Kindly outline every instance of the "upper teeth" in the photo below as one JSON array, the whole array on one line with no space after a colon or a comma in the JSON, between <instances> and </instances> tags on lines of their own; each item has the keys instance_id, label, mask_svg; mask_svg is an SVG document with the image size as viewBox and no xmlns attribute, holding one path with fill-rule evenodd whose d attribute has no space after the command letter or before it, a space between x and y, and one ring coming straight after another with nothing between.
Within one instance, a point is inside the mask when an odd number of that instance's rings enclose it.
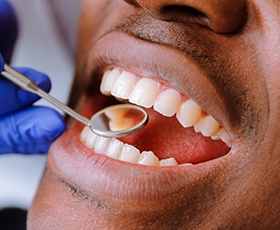
<instances>
[{"instance_id":1,"label":"upper teeth","mask_svg":"<svg viewBox=\"0 0 280 230\"><path fill-rule=\"evenodd\" d=\"M184 128L194 126L194 130L197 132L201 132L204 136L210 137L215 140L222 139L227 145L231 146L232 142L229 136L215 119L209 115L202 116L202 108L192 100L187 98L177 91L176 90L166 86L149 78L141 78L136 75L114 67L112 70L107 70L104 74L100 88L101 92L105 95L112 95L118 98L127 99L132 103L148 108L152 107L158 112L167 117L170 117L176 114L177 119Z\"/></svg>"},{"instance_id":2,"label":"upper teeth","mask_svg":"<svg viewBox=\"0 0 280 230\"><path fill-rule=\"evenodd\" d=\"M119 68L105 71L102 81L100 89L103 94L108 95L112 95L118 98L127 99L132 103L148 108L152 107L158 112L165 116L170 117L176 114L177 119L184 128L194 126L194 131L203 133L202 135L211 137L214 140L223 140L227 145L231 146L232 140L228 134L212 116L206 114L195 102L190 99L182 100L186 97L174 89L166 87L166 86L149 78L141 78L131 73L124 71ZM178 164L174 158L163 159L159 160L152 151L143 151L141 154L138 149L131 145L126 144L114 138L107 138L99 136L91 132L86 126L81 134L81 139L86 145L97 153L101 154L105 154L109 157L128 162L146 165L161 166L177 166ZM182 164L188 166L192 164Z\"/></svg>"}]
</instances>

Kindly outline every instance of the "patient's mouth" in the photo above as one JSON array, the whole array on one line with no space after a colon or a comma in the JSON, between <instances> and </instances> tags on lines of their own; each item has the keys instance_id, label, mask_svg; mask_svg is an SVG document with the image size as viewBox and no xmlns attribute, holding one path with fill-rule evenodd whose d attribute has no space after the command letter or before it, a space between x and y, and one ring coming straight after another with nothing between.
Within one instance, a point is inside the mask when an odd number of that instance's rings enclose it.
<instances>
[{"instance_id":1,"label":"patient's mouth","mask_svg":"<svg viewBox=\"0 0 280 230\"><path fill-rule=\"evenodd\" d=\"M188 166L217 158L222 156L229 152L232 142L230 136L218 122L191 99L167 85L150 78L141 77L117 67L106 71L103 76L100 88L102 94L109 96L113 96L118 99L125 100L131 103L147 108L150 117L149 126L139 133L131 136L119 139L113 138L107 138L95 135L86 126L80 136L83 143L97 154L102 154L115 159L135 164L155 166Z\"/></svg>"}]
</instances>

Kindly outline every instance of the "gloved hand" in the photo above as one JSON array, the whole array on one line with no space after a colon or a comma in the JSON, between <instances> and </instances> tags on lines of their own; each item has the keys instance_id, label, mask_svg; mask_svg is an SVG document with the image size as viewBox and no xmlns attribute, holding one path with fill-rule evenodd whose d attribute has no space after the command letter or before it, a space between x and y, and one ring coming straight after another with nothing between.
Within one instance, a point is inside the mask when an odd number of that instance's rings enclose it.
<instances>
[{"instance_id":1,"label":"gloved hand","mask_svg":"<svg viewBox=\"0 0 280 230\"><path fill-rule=\"evenodd\" d=\"M48 150L50 145L65 129L63 118L59 113L52 109L38 106L32 106L32 103L39 99L37 95L25 91L19 88L2 76L0 76L0 153L46 153ZM39 87L48 92L50 90L51 84L49 79L46 75L34 70L26 68L17 68L17 70L32 79ZM3 66L3 60L0 55L0 66Z\"/></svg>"},{"instance_id":2,"label":"gloved hand","mask_svg":"<svg viewBox=\"0 0 280 230\"><path fill-rule=\"evenodd\" d=\"M63 117L55 111L49 108L34 106L31 104L40 98L35 95L27 92L19 88L0 75L0 154L7 153L46 153L50 145L56 137L57 137L65 130L65 126L63 122ZM9 63L18 32L18 26L15 12L9 2L4 0L0 0L0 74L3 70L4 62L3 57ZM51 86L49 78L45 75L32 69L23 68L18 70L29 77L45 91L49 91Z\"/></svg>"}]
</instances>

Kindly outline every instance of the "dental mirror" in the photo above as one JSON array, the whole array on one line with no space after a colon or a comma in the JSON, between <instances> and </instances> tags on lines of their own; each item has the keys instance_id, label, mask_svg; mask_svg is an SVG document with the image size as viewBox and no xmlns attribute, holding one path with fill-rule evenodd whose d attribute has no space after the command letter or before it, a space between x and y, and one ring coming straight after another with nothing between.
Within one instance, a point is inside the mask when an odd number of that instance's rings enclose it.
<instances>
[{"instance_id":1,"label":"dental mirror","mask_svg":"<svg viewBox=\"0 0 280 230\"><path fill-rule=\"evenodd\" d=\"M140 130L146 125L148 120L148 116L146 112L143 108L134 105L128 104L118 104L120 105L115 105L107 107L101 110L94 114L90 120L90 127L92 131L98 135L108 137L117 137L126 136L134 133Z\"/></svg>"},{"instance_id":2,"label":"dental mirror","mask_svg":"<svg viewBox=\"0 0 280 230\"><path fill-rule=\"evenodd\" d=\"M54 105L72 117L89 127L95 134L106 137L120 137L130 135L144 128L148 121L148 115L146 111L142 108L135 105L127 104L121 104L107 107L101 110L94 114L90 120L74 111L74 110L64 104L41 89L31 80L22 74L6 64L5 63L4 70L0 73L9 80L21 88L27 91L38 95Z\"/></svg>"}]
</instances>

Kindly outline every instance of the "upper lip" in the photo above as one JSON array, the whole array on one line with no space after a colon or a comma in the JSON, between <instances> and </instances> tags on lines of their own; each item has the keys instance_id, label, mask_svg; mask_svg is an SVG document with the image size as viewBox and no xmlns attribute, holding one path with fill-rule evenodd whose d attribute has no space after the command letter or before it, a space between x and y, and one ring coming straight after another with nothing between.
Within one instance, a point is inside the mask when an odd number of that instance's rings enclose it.
<instances>
[{"instance_id":1,"label":"upper lip","mask_svg":"<svg viewBox=\"0 0 280 230\"><path fill-rule=\"evenodd\" d=\"M86 65L87 66L88 80L92 77L101 76L105 69L111 67L119 67L127 71L143 77L151 77L172 87L183 94L187 96L199 104L207 113L212 115L227 131L231 136L231 127L225 107L224 101L216 87L212 84L206 71L189 57L167 46L145 42L122 32L110 32L96 41L90 50Z\"/></svg>"}]
</instances>

